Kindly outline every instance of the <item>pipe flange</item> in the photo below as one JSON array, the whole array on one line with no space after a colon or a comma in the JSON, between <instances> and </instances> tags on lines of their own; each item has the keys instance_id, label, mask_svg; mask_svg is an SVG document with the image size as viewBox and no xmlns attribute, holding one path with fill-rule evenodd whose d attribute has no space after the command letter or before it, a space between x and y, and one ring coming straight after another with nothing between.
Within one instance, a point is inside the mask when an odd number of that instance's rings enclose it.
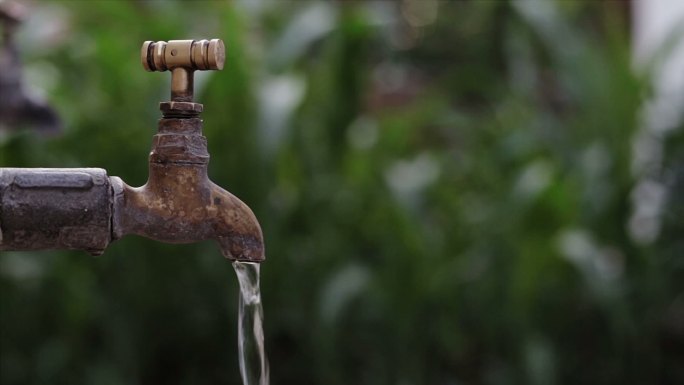
<instances>
[{"instance_id":1,"label":"pipe flange","mask_svg":"<svg viewBox=\"0 0 684 385\"><path fill-rule=\"evenodd\" d=\"M183 102L170 101L166 102L160 102L160 109L164 117L169 117L173 118L180 117L195 117L199 115L203 110L203 105L199 103L187 102Z\"/></svg>"}]
</instances>

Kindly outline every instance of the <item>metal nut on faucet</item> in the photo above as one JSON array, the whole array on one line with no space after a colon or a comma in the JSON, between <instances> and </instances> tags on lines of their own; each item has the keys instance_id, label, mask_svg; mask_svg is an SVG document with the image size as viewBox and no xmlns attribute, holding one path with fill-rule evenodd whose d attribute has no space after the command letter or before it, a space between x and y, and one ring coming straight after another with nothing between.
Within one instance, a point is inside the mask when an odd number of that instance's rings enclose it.
<instances>
[{"instance_id":1,"label":"metal nut on faucet","mask_svg":"<svg viewBox=\"0 0 684 385\"><path fill-rule=\"evenodd\" d=\"M191 70L219 70L223 69L225 61L225 46L221 39L213 39L211 40L171 40L167 42L161 41L156 42L150 41L145 41L141 49L141 62L146 71L157 71L161 72L178 68L185 68Z\"/></svg>"},{"instance_id":2,"label":"metal nut on faucet","mask_svg":"<svg viewBox=\"0 0 684 385\"><path fill-rule=\"evenodd\" d=\"M170 118L177 117L195 117L199 115L203 110L203 105L198 103L186 102L169 101L167 102L160 102L160 109L164 117Z\"/></svg>"}]
</instances>

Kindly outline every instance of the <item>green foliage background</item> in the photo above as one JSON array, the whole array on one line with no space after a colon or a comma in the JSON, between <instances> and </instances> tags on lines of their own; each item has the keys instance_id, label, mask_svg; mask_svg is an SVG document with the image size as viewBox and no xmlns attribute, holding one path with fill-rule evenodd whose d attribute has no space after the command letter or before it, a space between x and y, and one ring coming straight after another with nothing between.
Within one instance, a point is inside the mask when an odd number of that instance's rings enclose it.
<instances>
[{"instance_id":1,"label":"green foliage background","mask_svg":"<svg viewBox=\"0 0 684 385\"><path fill-rule=\"evenodd\" d=\"M145 73L138 60L142 41L221 37L229 47L224 71L199 75L197 99L205 105L205 134L209 140L211 178L251 205L260 220L266 237L267 259L262 268L266 340L274 384L672 384L684 382L684 201L684 137L680 128L669 133L662 170L652 177L669 188L660 235L653 243L636 243L627 231L635 185L632 140L640 124L648 75L636 73L631 61L627 18L618 2L569 1L541 2L530 8L506 1L439 2L436 19L393 2L335 2L111 1L38 1L20 37L29 83L44 89L65 122L62 136L44 138L27 129L0 138L0 165L9 167L102 167L134 186L145 183L147 155L158 117L157 102L167 99L169 74ZM117 241L98 259L79 252L2 253L0 257L0 384L239 384L236 349L237 283L231 268L213 244L172 246L132 237Z\"/></svg>"}]
</instances>

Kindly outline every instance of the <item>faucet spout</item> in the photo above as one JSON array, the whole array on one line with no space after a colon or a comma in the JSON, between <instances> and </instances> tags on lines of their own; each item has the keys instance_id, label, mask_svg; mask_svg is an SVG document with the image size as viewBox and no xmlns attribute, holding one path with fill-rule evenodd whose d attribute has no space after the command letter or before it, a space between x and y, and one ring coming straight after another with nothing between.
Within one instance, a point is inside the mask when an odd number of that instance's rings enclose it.
<instances>
[{"instance_id":1,"label":"faucet spout","mask_svg":"<svg viewBox=\"0 0 684 385\"><path fill-rule=\"evenodd\" d=\"M234 260L260 262L264 260L263 236L258 222L248 206L230 193L208 180L201 181L197 184L192 175L197 172L190 167L172 171L175 175L162 187L149 182L144 186L136 188L129 186L116 177L112 177L112 184L115 190L113 212L113 240L118 239L127 234L134 234L167 243L181 244L210 240L217 241L224 257Z\"/></svg>"},{"instance_id":2,"label":"faucet spout","mask_svg":"<svg viewBox=\"0 0 684 385\"><path fill-rule=\"evenodd\" d=\"M113 217L113 238L117 239L127 234L135 234L167 243L191 243L206 240L216 240L224 256L232 260L259 262L264 259L263 235L259 224L250 208L233 195L210 181L207 175L207 167L209 159L205 137L201 134L202 120L196 117L176 117L201 112L201 104L168 102L161 105L166 116L159 121L159 133L154 137L149 166L149 176L146 184L138 188L130 187L118 178L113 178L112 184L114 192Z\"/></svg>"}]
</instances>

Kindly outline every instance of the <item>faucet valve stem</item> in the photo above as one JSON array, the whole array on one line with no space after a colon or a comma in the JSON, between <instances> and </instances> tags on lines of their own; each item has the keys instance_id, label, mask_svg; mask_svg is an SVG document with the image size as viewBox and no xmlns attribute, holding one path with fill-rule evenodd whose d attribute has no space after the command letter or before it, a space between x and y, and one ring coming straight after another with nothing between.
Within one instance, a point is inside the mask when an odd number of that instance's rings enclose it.
<instances>
[{"instance_id":1,"label":"faucet valve stem","mask_svg":"<svg viewBox=\"0 0 684 385\"><path fill-rule=\"evenodd\" d=\"M172 74L171 95L171 100L175 102L193 102L193 71L198 70L222 70L225 62L225 46L221 39L213 39L211 40L171 40L167 42L161 41L156 42L150 41L144 42L141 49L141 62L145 70L152 72L156 71L161 72L170 70Z\"/></svg>"}]
</instances>

